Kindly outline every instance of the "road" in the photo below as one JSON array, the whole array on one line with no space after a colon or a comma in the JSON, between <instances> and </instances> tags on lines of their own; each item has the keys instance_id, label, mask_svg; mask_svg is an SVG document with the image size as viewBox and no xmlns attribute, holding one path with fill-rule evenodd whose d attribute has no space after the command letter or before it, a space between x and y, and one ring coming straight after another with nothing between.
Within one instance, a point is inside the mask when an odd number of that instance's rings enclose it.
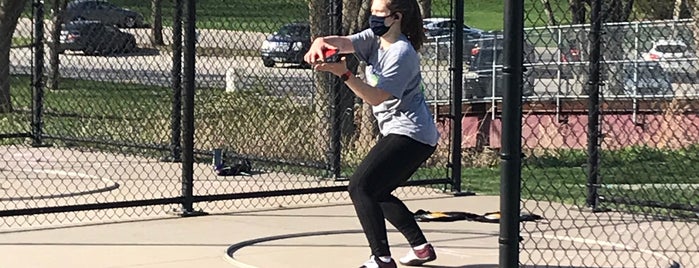
<instances>
[{"instance_id":1,"label":"road","mask_svg":"<svg viewBox=\"0 0 699 268\"><path fill-rule=\"evenodd\" d=\"M304 96L313 95L312 70L299 68L294 65L285 65L273 68L264 67L258 57L215 57L197 56L196 61L196 88L227 89L226 79L228 78L228 89L265 88L270 94ZM79 53L67 53L60 56L60 73L62 77L97 81L131 83L164 87L172 86L172 53L141 48L141 51L125 55L103 57L99 56L86 56ZM428 100L450 100L451 77L448 66L428 64L423 66L423 76L426 87L425 93ZM574 79L540 78L534 80L535 93L540 96L571 95L582 95L584 82ZM18 48L11 51L10 71L14 74L31 74L32 58L30 48ZM688 84L674 83L674 87L677 95L685 96L699 93L696 84ZM45 70L48 71L49 56L45 55Z\"/></svg>"},{"instance_id":2,"label":"road","mask_svg":"<svg viewBox=\"0 0 699 268\"><path fill-rule=\"evenodd\" d=\"M171 53L142 48L140 51L124 55L112 56L86 56L78 52L59 55L61 64L59 68L61 77L99 81L121 82L166 87L170 86L172 82L172 71L173 61ZM308 86L312 87L311 70L302 69L291 66L283 66L279 68L267 68L263 66L261 60L256 57L237 57L233 58L221 57L208 57L200 56L195 59L196 88L226 88L226 74L238 74L238 85L247 85L258 83L275 86L274 92L288 91L294 88L304 92L298 94L304 94L308 91L300 86L301 81L307 81ZM11 58L10 71L14 74L31 74L32 54L30 48L16 48L11 51ZM272 83L261 81L262 76L266 81L277 80L291 84L293 88L283 83ZM47 73L49 66L49 55L45 55L45 66Z\"/></svg>"},{"instance_id":3,"label":"road","mask_svg":"<svg viewBox=\"0 0 699 268\"><path fill-rule=\"evenodd\" d=\"M62 77L101 81L123 82L166 87L171 85L172 56L169 52L150 49L149 29L124 29L136 36L138 47L145 48L138 52L125 55L105 57L95 56L86 56L79 53L67 53L60 56L60 73ZM196 56L196 86L200 88L226 88L228 79L228 88L248 88L262 85L270 91L279 93L288 92L298 95L308 94L313 91L312 71L289 65L273 68L263 67L259 58L238 56L234 57L218 57ZM265 37L264 33L241 32L220 30L199 29L198 46L205 48L223 48L241 51L257 51ZM423 68L423 76L426 87L426 94L430 100L448 100L451 83L449 66L434 64L425 64ZM32 63L30 49L23 49L13 49L11 53L11 71L15 74L30 74ZM15 37L31 37L32 21L23 17L19 22ZM538 92L552 92L557 91L551 83L539 83ZM166 27L163 32L166 43L172 39L172 30ZM52 25L50 21L45 21L46 35L47 40ZM45 60L48 69L48 54Z\"/></svg>"},{"instance_id":4,"label":"road","mask_svg":"<svg viewBox=\"0 0 699 268\"><path fill-rule=\"evenodd\" d=\"M313 93L314 89L311 70L292 65L284 65L273 68L263 67L260 57L248 56L222 57L218 56L198 56L196 58L196 88L237 89L264 88L273 95L290 94L298 96L306 96ZM148 29L126 29L136 36L141 51L125 55L111 56L86 56L79 53L67 53L60 56L60 73L62 77L88 80L133 83L155 86L170 87L172 82L172 54L168 51L160 51L150 48L148 37ZM198 46L202 48L224 48L236 51L257 51L265 37L263 33L240 32L219 30L200 29ZM449 66L444 62L425 60L423 66L423 76L426 87L425 93L428 100L450 100L451 77ZM534 82L534 90L537 95L580 95L584 82L573 79L558 79L551 77L537 77ZM30 74L32 63L31 50L27 48L16 48L11 51L11 60L10 69L13 74ZM31 20L21 19L14 37L31 37ZM699 94L694 84L673 84L679 94ZM165 40L171 40L171 29L164 29ZM48 72L48 55L46 55L45 66ZM51 25L47 22L46 28L50 29ZM539 53L545 54L541 49L537 48Z\"/></svg>"}]
</instances>

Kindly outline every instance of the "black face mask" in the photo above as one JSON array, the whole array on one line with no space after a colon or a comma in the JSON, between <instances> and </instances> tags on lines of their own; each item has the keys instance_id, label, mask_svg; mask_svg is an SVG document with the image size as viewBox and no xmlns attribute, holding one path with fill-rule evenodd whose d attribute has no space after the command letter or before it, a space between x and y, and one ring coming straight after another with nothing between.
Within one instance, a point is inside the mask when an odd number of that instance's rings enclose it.
<instances>
[{"instance_id":1,"label":"black face mask","mask_svg":"<svg viewBox=\"0 0 699 268\"><path fill-rule=\"evenodd\" d=\"M385 19L389 17L391 15L387 16L381 16L371 15L370 17L369 24L370 28L374 34L374 35L378 36L382 36L383 35L389 31L390 27L385 25Z\"/></svg>"}]
</instances>

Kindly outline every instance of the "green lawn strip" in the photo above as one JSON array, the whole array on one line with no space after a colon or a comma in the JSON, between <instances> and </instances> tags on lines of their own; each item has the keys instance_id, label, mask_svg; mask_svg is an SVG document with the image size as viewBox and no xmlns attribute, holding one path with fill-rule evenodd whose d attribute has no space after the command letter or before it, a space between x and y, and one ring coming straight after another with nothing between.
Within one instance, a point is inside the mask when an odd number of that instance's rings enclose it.
<instances>
[{"instance_id":1,"label":"green lawn strip","mask_svg":"<svg viewBox=\"0 0 699 268\"><path fill-rule=\"evenodd\" d=\"M587 179L585 170L581 167L555 167L535 168L524 166L522 170L522 199L537 198L544 200L569 203L584 206L587 189L585 185ZM603 174L615 174L604 178L612 182L604 183L608 186L610 185L629 184L638 187L644 187L646 191L656 191L655 195L644 195L648 198L657 198L657 201L670 200L680 203L697 204L698 195L697 190L698 186L690 186L699 183L699 176L696 176L696 170L680 170L674 169L668 164L666 169L650 169L645 172L645 176L639 176L635 174L624 173L628 169L618 169L610 168L601 170ZM462 172L462 188L471 190L479 194L492 195L499 195L500 187L500 168L464 168ZM628 193L629 198L637 197L640 191L630 191L616 192L621 195ZM671 190L667 187L686 187L682 190L676 189ZM636 166L653 165L650 163L637 163ZM607 193L612 186L599 191ZM646 185L650 183L662 186ZM634 174L634 177L627 177Z\"/></svg>"},{"instance_id":2,"label":"green lawn strip","mask_svg":"<svg viewBox=\"0 0 699 268\"><path fill-rule=\"evenodd\" d=\"M295 162L325 162L324 148L313 148L311 137L315 135L312 108L295 103L294 99L271 97L261 89L244 92L227 93L222 90L201 89L196 91L195 106L197 148L204 150L220 146L243 155L265 155L271 159L291 159ZM112 140L142 144L169 144L171 103L172 91L168 88L116 83L63 79L58 90L45 92L44 133L79 138ZM646 147L634 147L613 151L601 151L600 176L602 185L651 185L659 194L646 197L681 202L697 203L696 190L674 195L664 189L664 185L699 184L699 167L695 164L699 158L699 146L676 150L664 150ZM531 156L525 159L522 171L522 198L539 197L556 202L584 203L587 178L585 150L559 150ZM30 132L31 90L28 76L13 76L12 99L16 112L2 115L0 119L0 133L26 133ZM465 167L462 171L462 189L482 194L499 194L500 180L500 168ZM428 167L419 169L413 179L448 178L448 169L441 167ZM355 167L344 167L342 176L349 176ZM311 169L299 168L288 172L316 172ZM638 192L629 190L628 195L635 197Z\"/></svg>"},{"instance_id":3,"label":"green lawn strip","mask_svg":"<svg viewBox=\"0 0 699 268\"><path fill-rule=\"evenodd\" d=\"M283 24L296 21L307 21L309 17L309 7L308 0L281 0L259 1L233 0L196 0L197 27L204 29L216 29L261 32L270 33L277 30ZM504 2L496 0L466 0L464 4L464 14L466 25L486 30L499 30L503 29ZM550 23L541 0L525 0L524 4L525 14L525 27L545 26ZM151 1L131 0L109 0L113 4L139 12L144 15L146 22L152 23ZM570 24L571 17L568 0L551 0L552 14L558 24L563 25ZM431 17L450 17L452 13L452 0L433 0L431 7L432 12ZM162 1L163 21L165 26L172 26L172 20L174 13L174 1ZM636 6L633 17L643 18L642 6ZM21 17L31 18L31 7L29 2ZM51 3L47 2L45 6L45 18L50 18Z\"/></svg>"},{"instance_id":4,"label":"green lawn strip","mask_svg":"<svg viewBox=\"0 0 699 268\"><path fill-rule=\"evenodd\" d=\"M598 192L605 198L601 205L605 208L666 217L698 218L699 217L696 213L685 209L695 209L699 206L699 184L659 184L617 185L607 185ZM615 202L614 199L622 199L622 203ZM684 209L672 209L668 207L680 207Z\"/></svg>"},{"instance_id":5,"label":"green lawn strip","mask_svg":"<svg viewBox=\"0 0 699 268\"><path fill-rule=\"evenodd\" d=\"M275 31L283 24L296 21L307 21L309 16L307 1L297 0L248 1L240 0L198 0L197 5L197 27L211 29L220 29L259 32L269 33ZM470 26L486 30L495 30L502 29L504 5L502 1L490 0L469 0L464 3L465 22ZM527 27L546 25L547 21L541 1L535 0L524 1L525 7L525 19ZM151 11L150 2L134 0L111 0L114 4L132 9L141 12L146 17L146 21L151 22ZM451 13L451 1L443 0L433 0L432 5L432 17L449 17ZM558 0L551 1L553 12L558 21L564 22L569 21L568 1ZM174 2L163 1L163 14L164 24L168 26L172 25L172 19L174 11Z\"/></svg>"},{"instance_id":6,"label":"green lawn strip","mask_svg":"<svg viewBox=\"0 0 699 268\"><path fill-rule=\"evenodd\" d=\"M314 112L310 106L300 104L292 97L278 96L258 88L247 91L228 93L222 90L206 89L197 89L195 96L195 141L197 150L206 150L223 147L241 155L262 155L270 159L295 159L290 162L322 162L324 149L314 148L313 139L307 139L315 134ZM119 143L164 146L170 143L172 103L172 93L170 88L120 83L100 82L72 79L63 79L58 90L46 90L44 94L43 134L79 139L112 141ZM13 76L12 98L14 113L3 115L0 121L0 133L27 133L31 122L31 90L28 76ZM83 146L95 146L86 142Z\"/></svg>"},{"instance_id":7,"label":"green lawn strip","mask_svg":"<svg viewBox=\"0 0 699 268\"><path fill-rule=\"evenodd\" d=\"M12 36L11 47L21 47L28 46L33 44L33 38L31 37L15 37L17 36L13 37Z\"/></svg>"}]
</instances>

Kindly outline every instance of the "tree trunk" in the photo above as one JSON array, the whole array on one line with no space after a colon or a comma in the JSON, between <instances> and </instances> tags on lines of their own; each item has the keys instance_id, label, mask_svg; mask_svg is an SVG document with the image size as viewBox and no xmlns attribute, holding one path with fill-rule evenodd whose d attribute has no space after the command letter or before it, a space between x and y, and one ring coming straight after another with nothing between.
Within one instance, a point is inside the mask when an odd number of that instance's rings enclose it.
<instances>
[{"instance_id":1,"label":"tree trunk","mask_svg":"<svg viewBox=\"0 0 699 268\"><path fill-rule=\"evenodd\" d=\"M602 36L603 48L602 55L602 59L608 61L620 61L632 59L636 59L636 54L627 54L627 49L624 48L626 32L630 31L627 26L606 26L606 34ZM601 16L603 23L620 22L628 22L633 8L634 0L606 0L603 5L602 16ZM601 72L606 75L606 79L611 83L618 83L617 79L612 79L617 74L623 71L620 64L615 63L613 64L603 64ZM617 85L614 87L621 87L621 85ZM611 94L614 92L608 92Z\"/></svg>"},{"instance_id":2,"label":"tree trunk","mask_svg":"<svg viewBox=\"0 0 699 268\"><path fill-rule=\"evenodd\" d=\"M551 3L550 5L550 0L541 0L544 7L544 10L547 16L548 20L548 25L554 26L558 25L557 20L556 22L555 16L552 10Z\"/></svg>"},{"instance_id":3,"label":"tree trunk","mask_svg":"<svg viewBox=\"0 0 699 268\"><path fill-rule=\"evenodd\" d=\"M343 30L342 34L347 35L355 33L367 28L370 11L371 0L360 0L358 1L343 1Z\"/></svg>"},{"instance_id":4,"label":"tree trunk","mask_svg":"<svg viewBox=\"0 0 699 268\"><path fill-rule=\"evenodd\" d=\"M371 105L364 105L362 100L354 95L351 90L343 86L343 91L342 106L346 113L344 113L343 132L343 137L346 147L352 147L354 150L365 151L361 148L369 148L374 144L365 142L367 139L362 137L370 137L375 135L373 124L375 123L370 113L371 109ZM343 34L351 34L359 32L367 27L370 14L371 0L363 0L361 1L344 1L343 12ZM359 62L355 57L351 56L347 58L347 67L360 77L364 77L364 65ZM367 108L369 113L367 117Z\"/></svg>"},{"instance_id":5,"label":"tree trunk","mask_svg":"<svg viewBox=\"0 0 699 268\"><path fill-rule=\"evenodd\" d=\"M681 17L681 15L686 8L686 0L675 0L675 2L673 12L673 19L675 20L679 20Z\"/></svg>"},{"instance_id":6,"label":"tree trunk","mask_svg":"<svg viewBox=\"0 0 699 268\"><path fill-rule=\"evenodd\" d=\"M162 0L151 0L152 18L151 34L150 38L151 44L155 47L164 45L163 32L162 34L163 29L162 18Z\"/></svg>"},{"instance_id":7,"label":"tree trunk","mask_svg":"<svg viewBox=\"0 0 699 268\"><path fill-rule=\"evenodd\" d=\"M585 23L586 19L586 10L583 4L583 0L569 0L569 8L571 12L572 18L571 24L581 24Z\"/></svg>"},{"instance_id":8,"label":"tree trunk","mask_svg":"<svg viewBox=\"0 0 699 268\"><path fill-rule=\"evenodd\" d=\"M10 75L9 71L10 61L10 53L12 36L15 30L20 15L25 6L26 0L0 0L0 113L7 113L12 111L10 92Z\"/></svg>"},{"instance_id":9,"label":"tree trunk","mask_svg":"<svg viewBox=\"0 0 699 268\"><path fill-rule=\"evenodd\" d=\"M694 3L691 8L691 16L693 20L692 29L694 44L695 48L699 42L699 0L695 0ZM697 57L699 57L699 49L695 49L695 54L696 52Z\"/></svg>"},{"instance_id":10,"label":"tree trunk","mask_svg":"<svg viewBox=\"0 0 699 268\"><path fill-rule=\"evenodd\" d=\"M613 26L615 27L608 27L608 33L602 38L607 38L605 45L605 60L624 60L627 58L626 51L623 47L627 27ZM606 5L603 5L602 18L604 23L617 22L628 22L632 9L634 1L632 0L605 0Z\"/></svg>"},{"instance_id":11,"label":"tree trunk","mask_svg":"<svg viewBox=\"0 0 699 268\"><path fill-rule=\"evenodd\" d=\"M331 134L330 109L331 105L330 92L330 75L325 72L313 72L313 77L315 84L315 94L313 106L315 115L313 118L316 126L315 141L313 147L320 152L329 152L329 145ZM330 16L327 15L330 7L327 0L309 0L309 17L312 40L321 37L326 36L331 34L330 23Z\"/></svg>"},{"instance_id":12,"label":"tree trunk","mask_svg":"<svg viewBox=\"0 0 699 268\"><path fill-rule=\"evenodd\" d=\"M420 7L422 18L430 18L431 16L431 12L432 0L418 0L418 3Z\"/></svg>"},{"instance_id":13,"label":"tree trunk","mask_svg":"<svg viewBox=\"0 0 699 268\"><path fill-rule=\"evenodd\" d=\"M59 89L60 71L59 66L60 68L59 45L60 47L60 33L62 29L62 24L63 12L66 8L67 2L66 0L54 0L52 8L53 12L52 22L53 26L51 30L51 41L49 54L50 56L49 65L49 78L47 81L47 88L51 90L55 90Z\"/></svg>"}]
</instances>

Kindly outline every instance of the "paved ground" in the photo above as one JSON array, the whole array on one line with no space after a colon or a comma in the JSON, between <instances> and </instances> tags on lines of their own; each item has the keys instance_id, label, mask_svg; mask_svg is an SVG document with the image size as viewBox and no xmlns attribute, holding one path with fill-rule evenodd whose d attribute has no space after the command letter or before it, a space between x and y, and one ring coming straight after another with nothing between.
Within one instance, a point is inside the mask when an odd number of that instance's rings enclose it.
<instances>
[{"instance_id":1,"label":"paved ground","mask_svg":"<svg viewBox=\"0 0 699 268\"><path fill-rule=\"evenodd\" d=\"M222 267L300 268L305 267L358 267L368 256L366 244L351 206L344 204L250 211L187 218L163 217L116 223L90 224L29 230L20 228L0 231L0 267L22 268L27 267ZM525 209L551 217L547 221L523 223L521 261L525 267L669 267L669 261L677 260L685 267L695 267L699 262L699 251L696 247L699 230L696 224L660 222L616 213L591 214L570 209L555 203L537 202L524 202ZM439 258L428 267L497 267L498 255L498 224L464 221L450 222L420 222L428 237L436 245ZM462 211L480 214L497 210L499 198L490 196L453 197L443 195L406 201L410 208L434 211ZM402 255L407 249L404 239L394 231L390 231L389 239L395 255ZM241 247L229 250L235 243ZM321 266L319 259L327 262Z\"/></svg>"}]
</instances>

